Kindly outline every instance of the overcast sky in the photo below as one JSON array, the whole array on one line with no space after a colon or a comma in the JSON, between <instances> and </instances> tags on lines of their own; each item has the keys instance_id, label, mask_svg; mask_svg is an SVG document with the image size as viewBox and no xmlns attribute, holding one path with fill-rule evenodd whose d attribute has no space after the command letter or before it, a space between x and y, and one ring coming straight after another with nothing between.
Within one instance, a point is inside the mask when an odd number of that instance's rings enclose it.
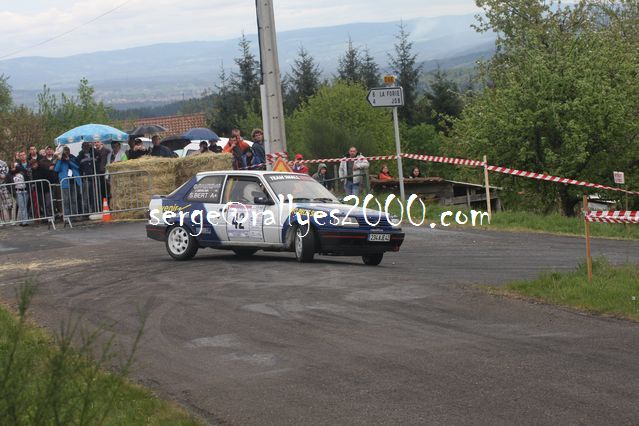
<instances>
[{"instance_id":1,"label":"overcast sky","mask_svg":"<svg viewBox=\"0 0 639 426\"><path fill-rule=\"evenodd\" d=\"M0 0L0 59L15 52L11 57L28 56L66 56L81 53L132 47L164 42L231 39L239 37L243 31L247 34L256 33L255 0ZM359 22L378 22L425 17L473 13L478 10L472 0L274 0L276 27L278 31ZM63 34L110 11L115 8L112 12L68 34ZM63 36L39 46L31 47L59 35Z\"/></svg>"}]
</instances>

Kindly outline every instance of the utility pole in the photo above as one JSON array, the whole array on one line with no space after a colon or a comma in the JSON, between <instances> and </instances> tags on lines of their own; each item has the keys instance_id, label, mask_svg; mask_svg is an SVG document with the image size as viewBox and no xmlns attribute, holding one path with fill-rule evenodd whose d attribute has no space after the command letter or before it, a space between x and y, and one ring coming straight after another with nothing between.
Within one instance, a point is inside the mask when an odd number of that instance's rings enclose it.
<instances>
[{"instance_id":1,"label":"utility pole","mask_svg":"<svg viewBox=\"0 0 639 426\"><path fill-rule=\"evenodd\" d=\"M286 151L286 144L280 70L278 60L276 33L272 0L256 0L257 23L260 52L261 83L264 87L262 93L262 114L264 122L265 140L265 149L267 154Z\"/></svg>"}]
</instances>

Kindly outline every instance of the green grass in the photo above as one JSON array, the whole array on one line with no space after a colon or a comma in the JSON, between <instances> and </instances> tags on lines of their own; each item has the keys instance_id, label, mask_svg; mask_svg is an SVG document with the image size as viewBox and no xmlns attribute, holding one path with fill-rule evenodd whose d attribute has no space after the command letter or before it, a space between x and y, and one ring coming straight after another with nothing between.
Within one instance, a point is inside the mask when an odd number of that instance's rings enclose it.
<instances>
[{"instance_id":1,"label":"green grass","mask_svg":"<svg viewBox=\"0 0 639 426\"><path fill-rule=\"evenodd\" d=\"M568 235L584 236L585 230L583 217L568 217L557 214L544 215L530 212L516 211L503 211L501 212L494 212L489 225L485 220L482 229L491 230L489 229L512 231L539 232ZM639 239L639 225L635 224L625 225L621 224L591 223L591 236L621 239ZM436 223L438 228L442 227L440 220L442 212L450 211L454 214L459 211L471 217L469 208L457 206L443 206L436 204L429 204L426 208L426 220L425 225L432 222ZM420 223L422 215L422 205L416 200L411 207L412 216L414 221ZM402 209L395 199L389 206L389 212L399 217ZM471 228L470 219L466 225L455 224L454 216L444 219L451 223L451 227ZM384 211L384 203L388 194L379 194L376 196ZM368 206L374 209L378 209L377 203L373 199ZM408 224L406 212L403 216L404 223ZM361 205L364 200L359 200Z\"/></svg>"},{"instance_id":2,"label":"green grass","mask_svg":"<svg viewBox=\"0 0 639 426\"><path fill-rule=\"evenodd\" d=\"M27 321L27 310L32 291L27 284L21 291L17 316L6 308L0 307L0 424L76 424L137 425L141 424L160 425L198 425L198 421L175 405L157 398L149 391L126 380L125 376L130 367L135 346L125 355L116 352L114 340L105 331L88 333L82 332L77 322L64 324L55 337ZM106 369L115 365L117 370L111 372Z\"/></svg>"},{"instance_id":3,"label":"green grass","mask_svg":"<svg viewBox=\"0 0 639 426\"><path fill-rule=\"evenodd\" d=\"M581 310L611 315L639 321L639 265L632 265L614 266L601 259L594 262L593 267L593 281L588 283L585 265L580 266L576 271L566 273L550 272L543 273L539 278L531 281L520 281L509 284L503 289L493 290L497 293L516 294L559 305L572 307Z\"/></svg>"}]
</instances>

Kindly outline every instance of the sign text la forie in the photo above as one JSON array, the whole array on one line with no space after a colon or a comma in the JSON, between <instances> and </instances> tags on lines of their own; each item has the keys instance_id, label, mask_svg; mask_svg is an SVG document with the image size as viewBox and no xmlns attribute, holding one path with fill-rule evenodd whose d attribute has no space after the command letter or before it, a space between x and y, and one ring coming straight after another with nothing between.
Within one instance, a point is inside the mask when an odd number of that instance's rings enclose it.
<instances>
[{"instance_id":1,"label":"sign text la forie","mask_svg":"<svg viewBox=\"0 0 639 426\"><path fill-rule=\"evenodd\" d=\"M372 88L368 94L367 99L371 106L376 107L396 107L404 105L403 91L402 87L386 87L382 88Z\"/></svg>"}]
</instances>

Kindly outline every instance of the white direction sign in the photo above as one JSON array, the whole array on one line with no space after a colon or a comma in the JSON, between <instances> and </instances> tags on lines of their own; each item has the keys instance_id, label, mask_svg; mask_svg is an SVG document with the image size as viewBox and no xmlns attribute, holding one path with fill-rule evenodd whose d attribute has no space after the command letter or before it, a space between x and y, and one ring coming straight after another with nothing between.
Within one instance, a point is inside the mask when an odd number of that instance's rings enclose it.
<instances>
[{"instance_id":1,"label":"white direction sign","mask_svg":"<svg viewBox=\"0 0 639 426\"><path fill-rule=\"evenodd\" d=\"M403 88L401 87L386 87L382 88L371 88L368 94L367 99L371 106L376 107L398 107L404 105Z\"/></svg>"},{"instance_id":2,"label":"white direction sign","mask_svg":"<svg viewBox=\"0 0 639 426\"><path fill-rule=\"evenodd\" d=\"M625 179L624 172L615 171L613 172L614 182L617 184L625 184Z\"/></svg>"}]
</instances>

